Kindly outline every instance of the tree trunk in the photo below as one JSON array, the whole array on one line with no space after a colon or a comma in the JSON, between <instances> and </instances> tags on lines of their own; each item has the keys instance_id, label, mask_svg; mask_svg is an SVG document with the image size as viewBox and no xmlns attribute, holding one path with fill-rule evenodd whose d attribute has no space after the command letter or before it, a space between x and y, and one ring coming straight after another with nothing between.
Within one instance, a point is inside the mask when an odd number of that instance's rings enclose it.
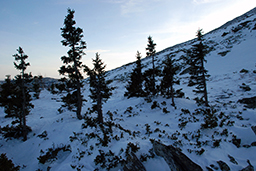
<instances>
[{"instance_id":1,"label":"tree trunk","mask_svg":"<svg viewBox=\"0 0 256 171\"><path fill-rule=\"evenodd\" d=\"M204 70L205 70L204 67L204 61L202 57L201 62L202 67L203 73L202 71L203 75L203 78L202 78L204 90L203 89L204 94L205 104L207 106L209 106L208 97L207 93L206 80Z\"/></svg>"},{"instance_id":2,"label":"tree trunk","mask_svg":"<svg viewBox=\"0 0 256 171\"><path fill-rule=\"evenodd\" d=\"M103 123L103 119L102 104L102 98L99 90L97 97L97 106L98 120L99 123Z\"/></svg>"},{"instance_id":3,"label":"tree trunk","mask_svg":"<svg viewBox=\"0 0 256 171\"><path fill-rule=\"evenodd\" d=\"M24 68L22 71L22 79L21 77L22 81L21 79L22 86L21 84L22 96L23 100L22 105L22 118L21 116L22 120L22 123L21 128L22 126L23 141L26 141L27 140L27 136L26 123L26 114L25 109L26 105L25 107L26 103L25 89L24 82Z\"/></svg>"},{"instance_id":4,"label":"tree trunk","mask_svg":"<svg viewBox=\"0 0 256 171\"><path fill-rule=\"evenodd\" d=\"M78 78L77 81L77 109L76 114L78 119L81 120L82 118L81 112L82 104L81 89L80 82Z\"/></svg>"},{"instance_id":5,"label":"tree trunk","mask_svg":"<svg viewBox=\"0 0 256 171\"><path fill-rule=\"evenodd\" d=\"M173 81L171 81L170 85L171 83L171 88L170 86L171 90L170 89L171 93L172 104L170 105L175 106L174 97L173 83Z\"/></svg>"},{"instance_id":6,"label":"tree trunk","mask_svg":"<svg viewBox=\"0 0 256 171\"><path fill-rule=\"evenodd\" d=\"M153 76L152 80L153 86L153 92L152 92L154 96L156 94L155 83L155 70L154 59L154 55L152 55L152 61L153 69L152 67L153 71Z\"/></svg>"},{"instance_id":7,"label":"tree trunk","mask_svg":"<svg viewBox=\"0 0 256 171\"><path fill-rule=\"evenodd\" d=\"M81 86L79 78L79 72L77 66L77 62L75 56L74 57L75 52L75 48L76 47L72 46L73 54L74 67L76 78L77 94L77 107L76 114L78 119L81 120L82 118L81 112L82 104L81 90Z\"/></svg>"}]
</instances>

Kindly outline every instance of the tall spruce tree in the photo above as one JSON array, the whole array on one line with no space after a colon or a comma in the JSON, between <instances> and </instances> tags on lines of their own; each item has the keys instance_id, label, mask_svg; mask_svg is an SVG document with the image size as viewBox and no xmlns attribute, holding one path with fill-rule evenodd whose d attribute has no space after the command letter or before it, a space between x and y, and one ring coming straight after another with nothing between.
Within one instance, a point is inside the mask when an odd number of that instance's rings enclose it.
<instances>
[{"instance_id":1,"label":"tall spruce tree","mask_svg":"<svg viewBox=\"0 0 256 171\"><path fill-rule=\"evenodd\" d=\"M75 26L76 23L74 19L74 15L75 11L70 9L68 9L68 13L64 21L64 26L65 27L61 28L62 33L61 36L65 39L61 41L61 42L63 46L67 46L71 49L67 52L68 56L62 56L61 59L64 65L60 67L59 73L64 76L68 76L68 80L65 77L60 80L63 84L63 86L59 86L67 93L66 96L62 97L62 101L64 102L64 106L69 106L68 110L72 110L74 106L76 109L76 114L78 119L82 119L81 111L82 107L82 101L83 96L81 94L81 88L83 85L82 81L83 77L81 73L82 66L82 62L81 61L82 55L86 54L82 51L87 48L86 47L86 43L82 40L83 36L83 30L80 28Z\"/></svg>"},{"instance_id":2,"label":"tall spruce tree","mask_svg":"<svg viewBox=\"0 0 256 171\"><path fill-rule=\"evenodd\" d=\"M26 60L28 57L24 52L22 48L20 46L17 50L18 53L12 56L16 59L15 60L14 65L16 69L20 71L20 74L15 77L15 80L11 80L9 75L5 80L5 84L4 82L1 86L0 99L0 106L3 106L5 109L6 117L10 117L18 119L12 122L13 127L9 128L3 129L5 133L5 137L13 137L17 138L22 137L25 142L27 139L27 135L30 129L26 124L26 117L34 106L31 102L32 99L30 93L29 95L29 90L28 85L31 81L32 75L25 72L28 66L30 65ZM20 125L16 126L14 126L18 123Z\"/></svg>"},{"instance_id":3,"label":"tall spruce tree","mask_svg":"<svg viewBox=\"0 0 256 171\"><path fill-rule=\"evenodd\" d=\"M28 132L26 122L26 115L28 115L30 111L30 107L31 108L34 106L29 102L32 100L28 89L25 84L26 84L26 80L30 79L32 77L31 74L29 74L25 73L26 67L30 65L27 61L27 64L25 61L28 57L24 52L22 48L20 46L18 50L17 48L18 54L13 55L13 56L17 62L18 63L14 62L15 68L18 70L20 70L20 76L19 74L16 78L16 84L19 88L20 86L22 100L21 105L21 110L19 114L20 116L20 124L22 128L23 140L26 141ZM18 95L18 92L17 93Z\"/></svg>"},{"instance_id":4,"label":"tall spruce tree","mask_svg":"<svg viewBox=\"0 0 256 171\"><path fill-rule=\"evenodd\" d=\"M83 66L86 68L84 69L90 77L89 79L90 81L90 91L91 93L90 98L92 99L93 105L92 109L97 112L98 116L98 121L99 123L103 123L103 114L102 107L103 103L107 101L110 97L112 94L112 92L113 88L107 86L111 83L110 82L105 80L106 75L105 68L106 67L100 58L98 53L96 53L96 57L93 61L94 68L92 69L91 69L87 66Z\"/></svg>"},{"instance_id":5,"label":"tall spruce tree","mask_svg":"<svg viewBox=\"0 0 256 171\"><path fill-rule=\"evenodd\" d=\"M128 98L133 97L143 97L144 95L144 93L142 87L143 79L142 72L141 55L141 54L138 50L136 56L137 60L136 62L136 66L133 70L133 71L130 76L130 81L128 81L128 85L126 86L127 92L125 92L124 96L128 96Z\"/></svg>"},{"instance_id":6,"label":"tall spruce tree","mask_svg":"<svg viewBox=\"0 0 256 171\"><path fill-rule=\"evenodd\" d=\"M152 95L155 95L156 93L156 77L155 79L157 72L155 66L155 55L156 51L155 48L156 44L153 41L151 36L149 36L148 39L148 43L146 49L147 52L146 53L147 57L151 57L152 59L152 68L145 72L145 88L147 93L152 93Z\"/></svg>"},{"instance_id":7,"label":"tall spruce tree","mask_svg":"<svg viewBox=\"0 0 256 171\"><path fill-rule=\"evenodd\" d=\"M167 60L163 61L164 65L164 68L162 74L163 74L163 78L162 78L160 86L161 90L161 94L168 98L171 98L172 102L171 106L175 106L174 97L175 90L174 89L174 84L179 84L179 80L174 76L176 75L178 70L179 70L179 65L178 67L175 63L175 59L172 58L174 57L169 54L166 59Z\"/></svg>"},{"instance_id":8,"label":"tall spruce tree","mask_svg":"<svg viewBox=\"0 0 256 171\"><path fill-rule=\"evenodd\" d=\"M197 39L198 43L193 45L192 49L188 53L188 57L189 55L188 61L187 61L190 66L189 73L190 75L189 84L187 85L192 86L196 86L194 92L197 94L202 94L202 97L200 97L196 98L196 100L199 104L203 103L207 106L209 106L207 91L207 84L206 86L207 77L209 77L210 76L206 73L208 72L205 68L204 63L206 62L205 58L206 56L209 52L209 47L203 43L204 39L203 38L202 29L199 29L197 32Z\"/></svg>"}]
</instances>

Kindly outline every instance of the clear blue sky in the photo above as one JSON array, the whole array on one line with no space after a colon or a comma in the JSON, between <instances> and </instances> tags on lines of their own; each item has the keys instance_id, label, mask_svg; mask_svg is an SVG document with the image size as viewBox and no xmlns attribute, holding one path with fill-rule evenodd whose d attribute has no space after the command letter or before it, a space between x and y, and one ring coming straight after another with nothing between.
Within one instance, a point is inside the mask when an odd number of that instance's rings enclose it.
<instances>
[{"instance_id":1,"label":"clear blue sky","mask_svg":"<svg viewBox=\"0 0 256 171\"><path fill-rule=\"evenodd\" d=\"M95 57L95 53L99 52L103 60L107 66L107 71L122 65L136 60L135 56L137 50L141 52L143 57L145 57L145 48L147 44L147 38L150 34L157 45L156 50L158 51L190 39L195 38L195 33L198 28L203 28L205 33L248 11L256 6L256 0L148 0L21 0L0 0L0 79L4 79L6 75L11 75L12 77L18 73L13 64L14 60L12 55L16 53L16 50L20 45L29 57L28 61L31 65L27 71L32 72L33 75L40 75L57 78L59 77L58 70L62 64L60 57L66 54L68 49L62 46L60 42L62 40L60 28L63 27L63 23L64 19L67 14L67 8L75 9L75 19L78 27L82 28L84 32L84 39L87 44L86 54L82 59L83 63L91 66L91 59Z\"/></svg>"}]
</instances>

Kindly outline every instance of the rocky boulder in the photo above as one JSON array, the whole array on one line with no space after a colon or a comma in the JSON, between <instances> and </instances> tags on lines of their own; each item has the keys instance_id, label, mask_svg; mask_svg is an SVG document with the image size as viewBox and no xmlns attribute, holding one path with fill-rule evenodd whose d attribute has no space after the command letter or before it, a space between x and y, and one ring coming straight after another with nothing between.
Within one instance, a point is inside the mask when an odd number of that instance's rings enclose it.
<instances>
[{"instance_id":1,"label":"rocky boulder","mask_svg":"<svg viewBox=\"0 0 256 171\"><path fill-rule=\"evenodd\" d=\"M240 103L246 104L245 105L245 107L250 108L251 108L255 109L256 107L256 96L249 98L244 98L237 101Z\"/></svg>"},{"instance_id":2,"label":"rocky boulder","mask_svg":"<svg viewBox=\"0 0 256 171\"><path fill-rule=\"evenodd\" d=\"M251 164L249 160L247 160L247 162L249 165L245 168L240 171L254 171L254 168Z\"/></svg>"},{"instance_id":3,"label":"rocky boulder","mask_svg":"<svg viewBox=\"0 0 256 171\"><path fill-rule=\"evenodd\" d=\"M230 167L224 162L220 160L221 161L217 161L218 165L219 164L221 171L230 171Z\"/></svg>"},{"instance_id":4,"label":"rocky boulder","mask_svg":"<svg viewBox=\"0 0 256 171\"><path fill-rule=\"evenodd\" d=\"M128 154L127 159L127 163L124 165L123 170L124 171L146 171L145 167L144 166L133 152L130 152L132 153Z\"/></svg>"},{"instance_id":5,"label":"rocky boulder","mask_svg":"<svg viewBox=\"0 0 256 171\"><path fill-rule=\"evenodd\" d=\"M155 154L164 158L164 159L167 163L172 171L178 171L176 170L183 171L203 171L203 169L198 165L191 160L184 154L179 150L171 145L167 146L156 141L153 141L153 147Z\"/></svg>"},{"instance_id":6,"label":"rocky boulder","mask_svg":"<svg viewBox=\"0 0 256 171\"><path fill-rule=\"evenodd\" d=\"M251 128L255 134L256 136L256 126L251 126Z\"/></svg>"}]
</instances>

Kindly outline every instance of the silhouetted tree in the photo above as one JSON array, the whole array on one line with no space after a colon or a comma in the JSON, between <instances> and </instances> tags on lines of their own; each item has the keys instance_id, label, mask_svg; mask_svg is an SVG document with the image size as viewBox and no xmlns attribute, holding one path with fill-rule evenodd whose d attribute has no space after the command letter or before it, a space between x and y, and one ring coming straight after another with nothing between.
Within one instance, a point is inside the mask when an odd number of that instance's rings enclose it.
<instances>
[{"instance_id":1,"label":"silhouetted tree","mask_svg":"<svg viewBox=\"0 0 256 171\"><path fill-rule=\"evenodd\" d=\"M16 69L20 71L20 74L16 76L14 80L11 80L9 75L5 80L5 82L1 85L0 100L0 105L4 107L6 115L6 117L10 117L18 119L12 122L12 127L7 126L2 128L2 132L4 132L4 137L12 137L16 138L23 137L23 140L26 141L28 132L31 130L26 124L26 117L29 113L32 107L33 108L34 107L31 102L32 98L31 99L30 91L28 87L28 85L31 81L32 75L25 72L26 68L30 65L29 63L25 61L28 57L24 52L22 48L20 47L17 49L18 53L12 56L16 59L15 60L14 65ZM19 126L15 126L18 122Z\"/></svg>"},{"instance_id":2,"label":"silhouetted tree","mask_svg":"<svg viewBox=\"0 0 256 171\"><path fill-rule=\"evenodd\" d=\"M127 92L125 92L125 96L128 96L128 98L133 97L143 97L144 95L144 93L142 87L143 80L142 69L141 58L141 54L138 50L136 56L137 60L136 62L136 66L133 70L130 76L130 81L128 81L128 85L126 86Z\"/></svg>"},{"instance_id":3,"label":"silhouetted tree","mask_svg":"<svg viewBox=\"0 0 256 171\"><path fill-rule=\"evenodd\" d=\"M192 49L188 53L188 57L189 55L188 61L187 61L190 66L189 72L190 76L189 83L188 85L191 86L195 86L196 84L195 90L192 90L197 94L202 94L202 97L198 98L200 97L196 98L196 99L199 104L202 102L207 106L209 106L208 98L207 93L207 88L206 84L207 78L208 77L210 76L206 73L209 72L205 69L204 64L205 61L206 63L205 57L209 52L209 47L203 43L204 39L203 40L202 29L199 29L197 32L197 39L198 43L193 45Z\"/></svg>"},{"instance_id":4,"label":"silhouetted tree","mask_svg":"<svg viewBox=\"0 0 256 171\"><path fill-rule=\"evenodd\" d=\"M25 61L28 57L24 52L20 46L18 50L17 48L18 54L13 55L13 56L17 62L18 63L14 62L15 68L18 70L20 70L20 75L17 75L16 78L16 85L21 88L22 110L19 115L21 115L20 119L20 123L22 126L23 140L26 141L27 139L27 135L28 131L27 130L26 119L26 115L28 115L30 111L30 109L34 107L30 102L32 99L29 93L29 89L28 88L25 84L31 81L32 75L30 74L25 73L26 68L31 64L25 62Z\"/></svg>"},{"instance_id":5,"label":"silhouetted tree","mask_svg":"<svg viewBox=\"0 0 256 171\"><path fill-rule=\"evenodd\" d=\"M99 57L99 55L100 54L96 53L96 57L93 61L94 68L92 69L91 69L87 66L83 66L86 68L84 69L90 77L89 79L90 81L90 91L91 93L90 98L92 99L93 103L93 111L96 111L98 114L98 121L99 123L103 123L103 116L102 107L103 103L107 101L110 97L112 94L112 92L110 92L114 89L112 87L108 87L108 84L110 84L110 81L107 81L105 80L106 74L105 70L104 70L106 66Z\"/></svg>"},{"instance_id":6,"label":"silhouetted tree","mask_svg":"<svg viewBox=\"0 0 256 171\"><path fill-rule=\"evenodd\" d=\"M15 105L13 101L14 101L15 95L16 85L15 87L14 80L13 82L10 78L10 75L7 75L4 83L0 85L1 89L0 94L0 106L3 107L4 107L4 111L6 114L5 118L10 117L15 117L16 115Z\"/></svg>"},{"instance_id":7,"label":"silhouetted tree","mask_svg":"<svg viewBox=\"0 0 256 171\"><path fill-rule=\"evenodd\" d=\"M174 58L173 60L171 55L167 55L167 57L165 61L163 61L164 65L164 68L162 74L163 74L163 78L162 78L160 86L161 90L161 94L167 97L172 99L172 103L171 105L175 106L174 97L175 90L174 89L174 84L179 84L179 80L174 76L176 75L178 70L179 70L179 65L178 67L175 63L175 59Z\"/></svg>"},{"instance_id":8,"label":"silhouetted tree","mask_svg":"<svg viewBox=\"0 0 256 171\"><path fill-rule=\"evenodd\" d=\"M39 96L42 89L42 83L43 85L42 81L43 77L41 75L39 76L34 76L32 83L32 91L34 92L33 96L35 99L39 99Z\"/></svg>"},{"instance_id":9,"label":"silhouetted tree","mask_svg":"<svg viewBox=\"0 0 256 171\"><path fill-rule=\"evenodd\" d=\"M147 51L146 53L147 57L151 57L152 59L152 71L150 68L148 71L145 75L146 76L148 81L150 82L147 83L146 81L145 87L148 91L149 89L154 96L156 93L156 74L157 72L155 66L155 55L156 51L155 48L156 44L153 41L151 36L148 37L148 42L146 50ZM146 87L149 86L151 87Z\"/></svg>"},{"instance_id":10,"label":"silhouetted tree","mask_svg":"<svg viewBox=\"0 0 256 171\"><path fill-rule=\"evenodd\" d=\"M84 85L82 83L83 77L80 70L82 69L82 64L81 59L84 54L83 50L86 49L86 45L85 41L82 40L83 36L83 30L80 28L75 26L76 23L74 19L74 15L75 11L70 9L68 9L68 13L64 21L64 26L65 27L61 28L62 34L61 34L64 39L61 42L63 46L67 46L71 49L67 52L68 56L62 56L61 59L64 65L60 67L59 73L64 76L68 76L68 80L65 77L60 80L63 84L62 88L64 89L60 91L66 91L67 95L62 98L63 103L64 101L64 106L69 106L68 110L72 110L74 106L75 108L76 106L76 114L78 119L82 119L81 113L82 103L81 87Z\"/></svg>"}]
</instances>

